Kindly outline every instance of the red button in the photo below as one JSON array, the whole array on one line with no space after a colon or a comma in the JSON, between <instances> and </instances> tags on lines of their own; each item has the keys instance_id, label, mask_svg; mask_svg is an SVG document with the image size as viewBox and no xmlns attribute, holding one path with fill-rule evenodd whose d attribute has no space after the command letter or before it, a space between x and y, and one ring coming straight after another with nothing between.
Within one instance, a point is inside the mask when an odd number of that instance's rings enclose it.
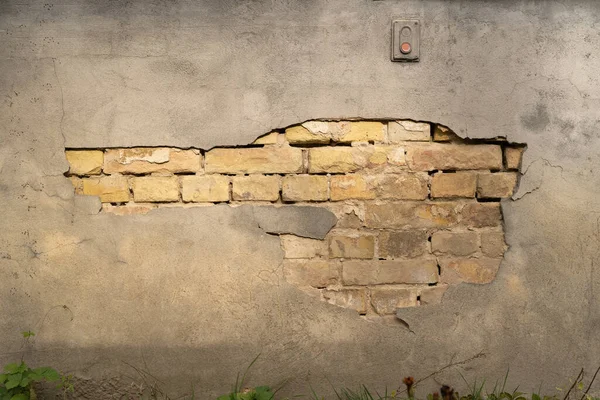
<instances>
[{"instance_id":1,"label":"red button","mask_svg":"<svg viewBox=\"0 0 600 400\"><path fill-rule=\"evenodd\" d=\"M400 51L404 54L406 54L410 53L412 49L411 44L407 42L403 42L400 47Z\"/></svg>"}]
</instances>

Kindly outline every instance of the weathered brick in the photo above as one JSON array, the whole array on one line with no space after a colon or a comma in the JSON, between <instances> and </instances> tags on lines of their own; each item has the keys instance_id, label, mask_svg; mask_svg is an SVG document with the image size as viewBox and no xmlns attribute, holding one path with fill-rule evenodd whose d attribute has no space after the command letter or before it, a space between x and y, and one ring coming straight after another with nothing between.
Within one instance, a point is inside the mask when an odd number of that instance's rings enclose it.
<instances>
[{"instance_id":1,"label":"weathered brick","mask_svg":"<svg viewBox=\"0 0 600 400\"><path fill-rule=\"evenodd\" d=\"M233 200L244 201L260 200L269 201L275 201L279 199L280 183L280 176L251 175L249 176L237 176L232 178L232 194Z\"/></svg>"},{"instance_id":2,"label":"weathered brick","mask_svg":"<svg viewBox=\"0 0 600 400\"><path fill-rule=\"evenodd\" d=\"M330 236L329 241L329 252L331 258L353 258L368 259L374 257L374 236L370 235L361 235L359 234L350 236L346 235L339 235L335 234Z\"/></svg>"},{"instance_id":3,"label":"weathered brick","mask_svg":"<svg viewBox=\"0 0 600 400\"><path fill-rule=\"evenodd\" d=\"M511 172L499 172L495 173L481 173L478 175L477 192L477 196L480 198L500 198L513 196L512 195L517 182L517 173Z\"/></svg>"},{"instance_id":4,"label":"weathered brick","mask_svg":"<svg viewBox=\"0 0 600 400\"><path fill-rule=\"evenodd\" d=\"M501 217L500 204L492 202L478 203L480 202L472 202L465 205L461 212L461 224L466 227L473 228L492 227L501 225Z\"/></svg>"},{"instance_id":5,"label":"weathered brick","mask_svg":"<svg viewBox=\"0 0 600 400\"><path fill-rule=\"evenodd\" d=\"M429 178L428 174L424 173L400 173L398 174L392 174L377 176L373 179L377 194L377 198L384 199L411 200L423 200L427 198L429 194L428 184Z\"/></svg>"},{"instance_id":6,"label":"weathered brick","mask_svg":"<svg viewBox=\"0 0 600 400\"><path fill-rule=\"evenodd\" d=\"M489 258L469 258L465 259L440 259L441 274L440 281L446 283L458 283L462 282L480 284L484 284L492 282L496 275L502 260Z\"/></svg>"},{"instance_id":7,"label":"weathered brick","mask_svg":"<svg viewBox=\"0 0 600 400\"><path fill-rule=\"evenodd\" d=\"M436 283L438 280L438 271L436 259L426 259L424 260L380 260L344 261L342 264L342 275L343 283L347 285L397 284L403 284Z\"/></svg>"},{"instance_id":8,"label":"weathered brick","mask_svg":"<svg viewBox=\"0 0 600 400\"><path fill-rule=\"evenodd\" d=\"M418 305L417 300L417 290L413 288L379 288L375 289L371 289L370 294L371 304L378 315L394 314L398 308L414 307Z\"/></svg>"},{"instance_id":9,"label":"weathered brick","mask_svg":"<svg viewBox=\"0 0 600 400\"><path fill-rule=\"evenodd\" d=\"M309 151L309 167L308 171L311 173L321 173L325 172L332 173L343 173L354 172L367 166L369 162L370 152L363 148L359 147L323 147L319 148L311 148Z\"/></svg>"},{"instance_id":10,"label":"weathered brick","mask_svg":"<svg viewBox=\"0 0 600 400\"><path fill-rule=\"evenodd\" d=\"M69 166L69 174L76 175L97 175L101 173L104 159L104 153L100 150L67 150L65 153Z\"/></svg>"},{"instance_id":11,"label":"weathered brick","mask_svg":"<svg viewBox=\"0 0 600 400\"><path fill-rule=\"evenodd\" d=\"M257 173L298 173L302 171L302 150L300 149L287 146L271 146L262 148L221 148L213 149L206 153L205 164L206 173L246 174Z\"/></svg>"},{"instance_id":12,"label":"weathered brick","mask_svg":"<svg viewBox=\"0 0 600 400\"><path fill-rule=\"evenodd\" d=\"M328 122L312 121L317 123L312 125L315 126L314 132L301 125L294 126L286 129L285 134L286 140L291 144L328 144L331 139L331 135L328 134ZM323 127L320 131L318 128L319 126Z\"/></svg>"},{"instance_id":13,"label":"weathered brick","mask_svg":"<svg viewBox=\"0 0 600 400\"><path fill-rule=\"evenodd\" d=\"M104 156L104 172L108 174L118 173L131 174L147 174L155 172L182 173L189 173L198 172L201 167L201 156L198 150L191 149L187 150L168 148L127 148L123 149L107 149Z\"/></svg>"},{"instance_id":14,"label":"weathered brick","mask_svg":"<svg viewBox=\"0 0 600 400\"><path fill-rule=\"evenodd\" d=\"M229 193L229 188L230 178L226 176L216 175L205 175L195 176L184 176L181 178L182 192L182 198L184 202L224 202L230 200Z\"/></svg>"},{"instance_id":15,"label":"weathered brick","mask_svg":"<svg viewBox=\"0 0 600 400\"><path fill-rule=\"evenodd\" d=\"M286 139L292 144L326 144L331 141L343 143L355 142L384 141L386 126L380 122L364 121L308 121L302 124L286 129Z\"/></svg>"},{"instance_id":16,"label":"weathered brick","mask_svg":"<svg viewBox=\"0 0 600 400\"><path fill-rule=\"evenodd\" d=\"M404 141L429 141L431 137L431 126L427 123L415 122L407 120L401 121L392 121L388 123L388 138L390 143L398 143Z\"/></svg>"},{"instance_id":17,"label":"weathered brick","mask_svg":"<svg viewBox=\"0 0 600 400\"><path fill-rule=\"evenodd\" d=\"M312 260L284 260L283 265L284 276L287 282L293 284L306 287L311 286L317 288L323 288L338 282L339 276L338 269L339 267L337 262L324 260L314 259Z\"/></svg>"},{"instance_id":18,"label":"weathered brick","mask_svg":"<svg viewBox=\"0 0 600 400\"><path fill-rule=\"evenodd\" d=\"M436 125L433 132L433 140L437 142L443 142L460 140L460 136L459 138L453 131L446 127L442 125Z\"/></svg>"},{"instance_id":19,"label":"weathered brick","mask_svg":"<svg viewBox=\"0 0 600 400\"><path fill-rule=\"evenodd\" d=\"M329 196L328 193L328 177L324 176L306 175L292 175L288 176L284 176L282 186L282 196L284 201L327 201Z\"/></svg>"},{"instance_id":20,"label":"weathered brick","mask_svg":"<svg viewBox=\"0 0 600 400\"><path fill-rule=\"evenodd\" d=\"M347 123L349 127L348 131L340 136L338 140L340 142L351 142L358 141L362 142L371 141L383 141L385 137L385 133L386 125L380 122L366 121L356 121Z\"/></svg>"},{"instance_id":21,"label":"weathered brick","mask_svg":"<svg viewBox=\"0 0 600 400\"><path fill-rule=\"evenodd\" d=\"M458 212L460 205L453 202L436 202L432 203L414 202L403 202L399 203L375 204L365 204L365 226L371 228L409 229L432 228L445 228L457 224L459 215ZM479 217L478 213L471 218Z\"/></svg>"},{"instance_id":22,"label":"weathered brick","mask_svg":"<svg viewBox=\"0 0 600 400\"><path fill-rule=\"evenodd\" d=\"M457 172L455 173L438 173L433 176L431 186L431 194L432 198L456 198L461 197L470 198L474 198L477 184L477 174L472 172Z\"/></svg>"},{"instance_id":23,"label":"weathered brick","mask_svg":"<svg viewBox=\"0 0 600 400\"><path fill-rule=\"evenodd\" d=\"M134 199L137 202L171 202L179 200L179 177L170 177L148 176L146 177L136 177L131 179Z\"/></svg>"},{"instance_id":24,"label":"weathered brick","mask_svg":"<svg viewBox=\"0 0 600 400\"><path fill-rule=\"evenodd\" d=\"M504 151L505 160L507 169L519 169L521 165L522 157L524 151L524 147L507 147Z\"/></svg>"},{"instance_id":25,"label":"weathered brick","mask_svg":"<svg viewBox=\"0 0 600 400\"><path fill-rule=\"evenodd\" d=\"M405 257L412 258L420 256L427 252L428 242L428 235L426 231L420 231L411 230L407 231L382 231L379 235L379 257Z\"/></svg>"},{"instance_id":26,"label":"weathered brick","mask_svg":"<svg viewBox=\"0 0 600 400\"><path fill-rule=\"evenodd\" d=\"M373 184L371 177L363 175L354 174L352 175L335 175L331 176L331 200L336 201L348 199L375 199L377 196L376 189Z\"/></svg>"},{"instance_id":27,"label":"weathered brick","mask_svg":"<svg viewBox=\"0 0 600 400\"><path fill-rule=\"evenodd\" d=\"M261 136L254 141L253 144L258 145L265 145L276 144L278 143L278 139L280 134L277 132L272 132Z\"/></svg>"},{"instance_id":28,"label":"weathered brick","mask_svg":"<svg viewBox=\"0 0 600 400\"><path fill-rule=\"evenodd\" d=\"M360 314L365 314L367 311L367 298L365 289L343 289L339 290L323 290L322 292L323 298L329 303L341 307L355 310Z\"/></svg>"},{"instance_id":29,"label":"weathered brick","mask_svg":"<svg viewBox=\"0 0 600 400\"><path fill-rule=\"evenodd\" d=\"M432 250L435 254L450 254L460 256L464 256L472 254L479 250L478 237L477 232L445 232L441 231L439 232L435 232L432 236L431 244Z\"/></svg>"},{"instance_id":30,"label":"weathered brick","mask_svg":"<svg viewBox=\"0 0 600 400\"><path fill-rule=\"evenodd\" d=\"M483 254L490 257L502 257L504 254L506 246L503 232L481 232L481 249Z\"/></svg>"},{"instance_id":31,"label":"weathered brick","mask_svg":"<svg viewBox=\"0 0 600 400\"><path fill-rule=\"evenodd\" d=\"M313 258L328 255L328 247L326 241L300 237L293 235L280 235L281 242L284 253L284 257L288 259L296 259Z\"/></svg>"},{"instance_id":32,"label":"weathered brick","mask_svg":"<svg viewBox=\"0 0 600 400\"><path fill-rule=\"evenodd\" d=\"M107 203L117 203L128 202L130 198L129 188L127 178L119 175L107 176L82 179L82 194L99 196L101 201Z\"/></svg>"},{"instance_id":33,"label":"weathered brick","mask_svg":"<svg viewBox=\"0 0 600 400\"><path fill-rule=\"evenodd\" d=\"M445 284L439 283L434 286L429 286L420 288L419 292L420 300L420 305L431 305L440 304L447 289L449 285Z\"/></svg>"},{"instance_id":34,"label":"weathered brick","mask_svg":"<svg viewBox=\"0 0 600 400\"><path fill-rule=\"evenodd\" d=\"M486 169L498 170L502 169L502 151L500 145L482 144L475 145L434 143L421 145L416 143L407 148L407 163L410 169L418 171L447 170Z\"/></svg>"}]
</instances>

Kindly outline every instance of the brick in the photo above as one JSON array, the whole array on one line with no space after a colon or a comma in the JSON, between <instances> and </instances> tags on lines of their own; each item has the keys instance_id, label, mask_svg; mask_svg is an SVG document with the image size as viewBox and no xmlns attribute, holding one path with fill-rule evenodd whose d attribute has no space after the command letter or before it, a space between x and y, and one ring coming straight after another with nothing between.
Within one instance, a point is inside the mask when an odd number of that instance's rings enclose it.
<instances>
[{"instance_id":1,"label":"brick","mask_svg":"<svg viewBox=\"0 0 600 400\"><path fill-rule=\"evenodd\" d=\"M507 169L520 169L521 164L522 160L522 156L524 151L524 147L508 147L504 149L504 155Z\"/></svg>"},{"instance_id":2,"label":"brick","mask_svg":"<svg viewBox=\"0 0 600 400\"><path fill-rule=\"evenodd\" d=\"M430 124L426 123L416 122L405 120L403 121L392 121L388 123L388 139L390 143L398 143L404 141L430 141L431 135L431 129Z\"/></svg>"},{"instance_id":3,"label":"brick","mask_svg":"<svg viewBox=\"0 0 600 400\"><path fill-rule=\"evenodd\" d=\"M378 241L379 245L379 257L394 257L392 258L402 257L413 258L421 256L427 252L428 244L428 235L426 231L419 231L412 230L408 231L382 231L379 235Z\"/></svg>"},{"instance_id":4,"label":"brick","mask_svg":"<svg viewBox=\"0 0 600 400\"><path fill-rule=\"evenodd\" d=\"M345 261L342 264L342 280L345 285L399 284L423 284L436 283L438 280L438 271L436 259L426 259L424 260L369 260L357 261L359 260Z\"/></svg>"},{"instance_id":5,"label":"brick","mask_svg":"<svg viewBox=\"0 0 600 400\"><path fill-rule=\"evenodd\" d=\"M481 232L481 249L483 254L490 257L503 257L506 247L505 241L503 232Z\"/></svg>"},{"instance_id":6,"label":"brick","mask_svg":"<svg viewBox=\"0 0 600 400\"><path fill-rule=\"evenodd\" d=\"M500 226L501 222L501 217L500 204L491 202L481 203L477 202L473 202L465 205L461 212L461 225L470 228L476 228Z\"/></svg>"},{"instance_id":7,"label":"brick","mask_svg":"<svg viewBox=\"0 0 600 400\"><path fill-rule=\"evenodd\" d=\"M83 194L83 181L81 178L74 176L70 176L69 179L71 182L74 188L74 193L77 194Z\"/></svg>"},{"instance_id":8,"label":"brick","mask_svg":"<svg viewBox=\"0 0 600 400\"><path fill-rule=\"evenodd\" d=\"M323 129L325 132L315 129L314 133L312 132L304 126L300 125L291 127L286 129L285 134L286 140L291 144L328 144L332 138L327 133L328 131L326 122L314 121L312 122L320 122L325 128Z\"/></svg>"},{"instance_id":9,"label":"brick","mask_svg":"<svg viewBox=\"0 0 600 400\"><path fill-rule=\"evenodd\" d=\"M233 200L244 201L254 201L258 200L269 201L275 201L279 199L280 183L280 176L275 176L252 175L248 176L232 177L232 194Z\"/></svg>"},{"instance_id":10,"label":"brick","mask_svg":"<svg viewBox=\"0 0 600 400\"><path fill-rule=\"evenodd\" d=\"M459 215L458 211L461 205L453 202L436 202L432 203L414 202L403 202L399 203L375 204L365 204L365 226L369 228L383 229L387 228L392 229L402 229L406 230L410 229L431 228L446 228L457 224ZM479 217L479 213L471 218Z\"/></svg>"},{"instance_id":11,"label":"brick","mask_svg":"<svg viewBox=\"0 0 600 400\"><path fill-rule=\"evenodd\" d=\"M356 175L335 175L331 176L331 200L336 201L350 199L375 199L377 196L376 190L369 176L360 175L354 174Z\"/></svg>"},{"instance_id":12,"label":"brick","mask_svg":"<svg viewBox=\"0 0 600 400\"><path fill-rule=\"evenodd\" d=\"M284 201L324 201L328 200L329 196L328 192L329 188L328 177L324 176L306 175L291 175L289 176L284 176L282 186L282 196Z\"/></svg>"},{"instance_id":13,"label":"brick","mask_svg":"<svg viewBox=\"0 0 600 400\"><path fill-rule=\"evenodd\" d=\"M367 310L367 301L366 290L362 289L342 289L340 290L323 290L322 293L323 298L329 303L341 307L355 310L360 314L366 314Z\"/></svg>"},{"instance_id":14,"label":"brick","mask_svg":"<svg viewBox=\"0 0 600 400\"><path fill-rule=\"evenodd\" d=\"M261 136L255 140L252 144L259 145L265 145L276 144L278 143L279 133L277 132L272 132Z\"/></svg>"},{"instance_id":15,"label":"brick","mask_svg":"<svg viewBox=\"0 0 600 400\"><path fill-rule=\"evenodd\" d=\"M433 143L432 144L424 145L413 144L407 148L407 163L410 169L416 171L451 170L488 169L497 170L502 169L502 151L499 145L484 144L474 145L459 144Z\"/></svg>"},{"instance_id":16,"label":"brick","mask_svg":"<svg viewBox=\"0 0 600 400\"><path fill-rule=\"evenodd\" d=\"M479 250L478 236L476 232L435 232L432 236L431 244L432 252L435 254L448 254L462 256L471 255Z\"/></svg>"},{"instance_id":17,"label":"brick","mask_svg":"<svg viewBox=\"0 0 600 400\"><path fill-rule=\"evenodd\" d=\"M339 137L338 142L352 142L383 141L385 137L385 133L386 125L380 122L365 121L347 122L349 129Z\"/></svg>"},{"instance_id":18,"label":"brick","mask_svg":"<svg viewBox=\"0 0 600 400\"><path fill-rule=\"evenodd\" d=\"M69 164L69 174L74 175L97 175L101 173L104 159L104 153L100 150L67 150L65 152L66 158Z\"/></svg>"},{"instance_id":19,"label":"brick","mask_svg":"<svg viewBox=\"0 0 600 400\"><path fill-rule=\"evenodd\" d=\"M303 287L307 287L311 286L317 288L323 288L338 282L339 276L337 263L325 260L320 260L284 260L283 265L284 276L287 282L293 284Z\"/></svg>"},{"instance_id":20,"label":"brick","mask_svg":"<svg viewBox=\"0 0 600 400\"><path fill-rule=\"evenodd\" d=\"M246 174L259 173L298 173L302 171L303 165L302 149L285 146L278 147L276 146L260 148L219 148L211 150L206 153L205 166L206 173Z\"/></svg>"},{"instance_id":21,"label":"brick","mask_svg":"<svg viewBox=\"0 0 600 400\"><path fill-rule=\"evenodd\" d=\"M511 172L498 172L496 173L481 173L478 175L477 192L478 198L503 198L512 196L514 190L517 182L517 173Z\"/></svg>"},{"instance_id":22,"label":"brick","mask_svg":"<svg viewBox=\"0 0 600 400\"><path fill-rule=\"evenodd\" d=\"M431 186L431 198L474 198L477 184L477 174L472 172L458 172L454 173L438 173L433 176Z\"/></svg>"},{"instance_id":23,"label":"brick","mask_svg":"<svg viewBox=\"0 0 600 400\"><path fill-rule=\"evenodd\" d=\"M129 188L127 178L119 175L113 176L106 176L94 178L87 178L82 180L82 194L87 195L94 195L100 197L101 202L106 203L119 203L128 202L130 198Z\"/></svg>"},{"instance_id":24,"label":"brick","mask_svg":"<svg viewBox=\"0 0 600 400\"><path fill-rule=\"evenodd\" d=\"M167 177L149 176L147 177L136 177L131 179L134 199L137 202L171 202L179 200L179 177Z\"/></svg>"},{"instance_id":25,"label":"brick","mask_svg":"<svg viewBox=\"0 0 600 400\"><path fill-rule=\"evenodd\" d=\"M446 283L462 283L460 282L479 284L486 284L492 282L496 275L502 260L489 258L470 258L466 259L440 259L441 274L440 281Z\"/></svg>"},{"instance_id":26,"label":"brick","mask_svg":"<svg viewBox=\"0 0 600 400\"><path fill-rule=\"evenodd\" d=\"M214 175L205 175L195 176L184 176L181 178L182 192L182 198L184 202L225 202L230 200L229 188L230 178L226 176Z\"/></svg>"},{"instance_id":27,"label":"brick","mask_svg":"<svg viewBox=\"0 0 600 400\"><path fill-rule=\"evenodd\" d=\"M371 289L370 294L371 304L377 314L381 315L394 314L398 308L414 307L418 305L417 298L417 291L412 288L379 288L377 289Z\"/></svg>"},{"instance_id":28,"label":"brick","mask_svg":"<svg viewBox=\"0 0 600 400\"><path fill-rule=\"evenodd\" d=\"M442 125L436 125L433 131L433 140L437 142L444 142L461 140L461 138L455 134L452 130Z\"/></svg>"},{"instance_id":29,"label":"brick","mask_svg":"<svg viewBox=\"0 0 600 400\"><path fill-rule=\"evenodd\" d=\"M419 290L420 301L420 305L435 305L441 303L444 295L447 290L448 286L447 284L438 283L437 285L424 287Z\"/></svg>"},{"instance_id":30,"label":"brick","mask_svg":"<svg viewBox=\"0 0 600 400\"><path fill-rule=\"evenodd\" d=\"M411 200L423 200L427 198L429 194L428 184L429 180L429 175L425 173L401 173L399 174L391 174L375 177L374 181L377 194L377 198L384 199Z\"/></svg>"},{"instance_id":31,"label":"brick","mask_svg":"<svg viewBox=\"0 0 600 400\"><path fill-rule=\"evenodd\" d=\"M104 156L104 172L108 174L118 173L129 174L147 174L157 172L180 173L191 173L198 172L201 167L201 156L198 150L191 149L185 150L170 148L128 148L124 149L107 149Z\"/></svg>"},{"instance_id":32,"label":"brick","mask_svg":"<svg viewBox=\"0 0 600 400\"><path fill-rule=\"evenodd\" d=\"M293 235L280 235L281 242L284 253L284 257L288 259L297 259L312 258L324 256L324 257L328 256L328 247L326 241L300 237Z\"/></svg>"},{"instance_id":33,"label":"brick","mask_svg":"<svg viewBox=\"0 0 600 400\"><path fill-rule=\"evenodd\" d=\"M329 238L329 253L331 258L351 258L368 259L374 257L374 236L368 235L359 235L359 234L350 236L346 235L334 235Z\"/></svg>"},{"instance_id":34,"label":"brick","mask_svg":"<svg viewBox=\"0 0 600 400\"><path fill-rule=\"evenodd\" d=\"M370 153L364 149L357 147L323 147L319 148L313 148L309 149L309 167L308 171L311 173L343 173L354 172L368 165Z\"/></svg>"}]
</instances>

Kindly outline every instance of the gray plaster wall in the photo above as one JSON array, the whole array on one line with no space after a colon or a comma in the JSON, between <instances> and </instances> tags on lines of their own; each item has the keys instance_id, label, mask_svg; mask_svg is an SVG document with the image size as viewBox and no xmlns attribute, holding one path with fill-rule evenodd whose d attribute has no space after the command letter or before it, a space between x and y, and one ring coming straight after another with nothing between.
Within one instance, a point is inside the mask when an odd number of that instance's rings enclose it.
<instances>
[{"instance_id":1,"label":"gray plaster wall","mask_svg":"<svg viewBox=\"0 0 600 400\"><path fill-rule=\"evenodd\" d=\"M600 140L600 4L596 1L403 1L397 0L151 1L5 1L0 1L0 316L0 363L24 356L33 364L50 364L79 378L78 395L96 399L133 390L129 383L143 381L135 369L150 372L171 395L189 393L193 383L198 397L208 399L229 389L236 376L258 353L262 354L250 374L250 384L277 384L290 379L282 394L307 393L308 383L321 393L331 392L328 380L339 386L365 383L380 390L397 385L404 374L420 378L442 369L424 387L475 377L501 378L510 366L511 382L525 390L563 386L583 367L590 372L600 361L600 306L598 298L600 251ZM313 118L407 118L447 124L463 137L481 138L499 136L528 145L519 193L502 205L509 248L495 282L482 286L464 284L448 291L442 305L402 310L388 325L364 321L353 312L320 302L282 281L280 240L261 228L252 209L221 207L158 210L145 215L122 217L100 213L98 199L74 196L71 184L62 174L67 170L64 147L159 146L202 147L246 144L262 133ZM422 19L421 62L414 64L390 63L390 23L394 16ZM22 348L19 333L30 328L38 333L32 346Z\"/></svg>"}]
</instances>

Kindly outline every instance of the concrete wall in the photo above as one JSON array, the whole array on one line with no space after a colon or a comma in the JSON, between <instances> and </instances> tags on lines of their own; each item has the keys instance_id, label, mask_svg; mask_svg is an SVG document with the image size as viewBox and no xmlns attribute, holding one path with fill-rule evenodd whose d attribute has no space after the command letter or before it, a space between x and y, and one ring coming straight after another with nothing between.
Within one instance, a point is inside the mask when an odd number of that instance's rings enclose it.
<instances>
[{"instance_id":1,"label":"concrete wall","mask_svg":"<svg viewBox=\"0 0 600 400\"><path fill-rule=\"evenodd\" d=\"M502 377L508 367L522 389L562 386L584 366L589 372L600 358L600 310L598 306L600 218L599 184L600 74L600 5L595 1L396 1L392 0L266 1L22 1L0 2L0 199L3 213L0 237L0 362L21 357L19 331L31 329L39 334L26 356L31 363L50 364L80 377L79 394L100 397L125 389L140 368L162 379L161 387L173 394L187 393L193 382L200 399L228 390L237 372L261 352L249 382L275 384L292 378L284 393L304 392L308 382L319 391L328 392L327 378L338 385L366 383L380 389L397 384L403 374L422 377L459 361L436 376L436 382L457 382L464 376ZM251 210L224 206L156 210L146 215L118 216L100 212L97 198L76 196L66 176L65 147L163 146L210 148L217 145L246 145L265 132L313 118L407 118L445 124L464 137L480 138L501 136L527 145L520 188L514 199L502 202L508 251L494 283L481 286L462 284L448 291L441 305L402 310L398 316L407 323L385 325L361 320L355 313L323 303L282 282L280 240L260 229ZM389 62L390 23L393 16L419 17L422 22L421 61L415 65Z\"/></svg>"}]
</instances>

